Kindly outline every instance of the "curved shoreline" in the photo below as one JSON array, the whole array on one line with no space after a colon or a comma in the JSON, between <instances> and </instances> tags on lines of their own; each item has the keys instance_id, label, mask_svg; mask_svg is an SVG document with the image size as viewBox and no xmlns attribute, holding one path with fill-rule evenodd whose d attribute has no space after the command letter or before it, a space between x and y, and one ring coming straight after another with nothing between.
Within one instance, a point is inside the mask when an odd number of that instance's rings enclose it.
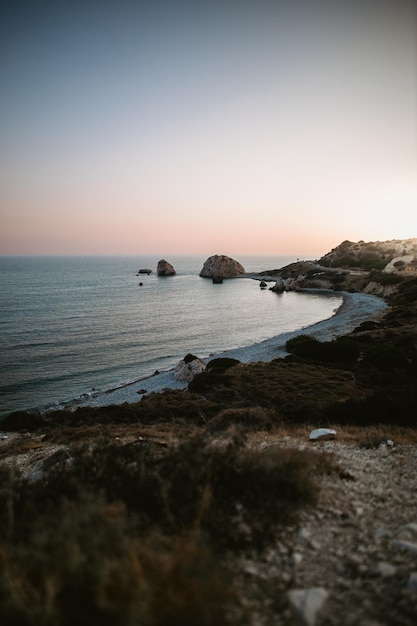
<instances>
[{"instance_id":1,"label":"curved shoreline","mask_svg":"<svg viewBox=\"0 0 417 626\"><path fill-rule=\"evenodd\" d=\"M349 333L361 323L379 316L389 307L380 297L364 293L336 292L331 291L333 295L341 295L343 299L342 303L331 317L311 325L287 332L248 346L224 351L220 353L211 355L206 361L221 357L235 358L244 363L262 361L266 362L278 358L286 356L285 344L290 339L302 333L307 333L322 341L329 341L335 338ZM113 389L89 393L80 398L48 408L47 411L65 409L74 410L79 407L90 407L114 405L137 402L143 397L144 393L160 392L166 389L183 389L187 387L187 383L175 380L172 369L152 375ZM329 290L314 289L305 291L329 293Z\"/></svg>"}]
</instances>

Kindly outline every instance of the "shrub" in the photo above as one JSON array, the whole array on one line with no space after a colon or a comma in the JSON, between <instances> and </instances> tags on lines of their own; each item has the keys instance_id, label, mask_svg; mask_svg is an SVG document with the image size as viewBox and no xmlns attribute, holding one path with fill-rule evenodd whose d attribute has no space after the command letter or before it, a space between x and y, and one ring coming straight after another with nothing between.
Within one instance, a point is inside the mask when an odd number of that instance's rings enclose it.
<instances>
[{"instance_id":1,"label":"shrub","mask_svg":"<svg viewBox=\"0 0 417 626\"><path fill-rule=\"evenodd\" d=\"M397 274L385 273L387 272L372 271L369 276L369 280L380 284L384 286L393 285L401 283L404 279L403 277Z\"/></svg>"},{"instance_id":2,"label":"shrub","mask_svg":"<svg viewBox=\"0 0 417 626\"><path fill-rule=\"evenodd\" d=\"M417 428L417 418L416 414L417 396L416 385L399 385L378 390L373 394L362 399L349 400L343 403L337 403L328 406L323 409L322 417L336 423L362 426L377 425L392 425L413 428Z\"/></svg>"},{"instance_id":3,"label":"shrub","mask_svg":"<svg viewBox=\"0 0 417 626\"><path fill-rule=\"evenodd\" d=\"M370 365L380 370L384 371L399 367L405 367L408 363L404 352L395 346L387 343L377 343L369 348L368 347L363 356L362 364L366 366Z\"/></svg>"},{"instance_id":4,"label":"shrub","mask_svg":"<svg viewBox=\"0 0 417 626\"><path fill-rule=\"evenodd\" d=\"M290 339L286 342L285 348L287 352L295 354L298 356L307 357L315 350L320 342L312 336L304 334L301 334L297 336Z\"/></svg>"},{"instance_id":5,"label":"shrub","mask_svg":"<svg viewBox=\"0 0 417 626\"><path fill-rule=\"evenodd\" d=\"M223 357L213 359L207 363L207 370L215 368L219 369L224 371L240 363L238 359Z\"/></svg>"},{"instance_id":6,"label":"shrub","mask_svg":"<svg viewBox=\"0 0 417 626\"><path fill-rule=\"evenodd\" d=\"M275 416L268 410L259 406L257 407L229 408L221 411L213 418L208 422L208 431L213 432L225 430L232 426L236 426L243 431L270 429L274 422L276 423Z\"/></svg>"},{"instance_id":7,"label":"shrub","mask_svg":"<svg viewBox=\"0 0 417 626\"><path fill-rule=\"evenodd\" d=\"M360 354L360 347L358 343L355 339L348 337L342 337L330 342L321 342L313 337L306 335L300 335L286 342L286 349L298 357L309 360L315 360L326 363L344 363L351 364L356 362Z\"/></svg>"},{"instance_id":8,"label":"shrub","mask_svg":"<svg viewBox=\"0 0 417 626\"><path fill-rule=\"evenodd\" d=\"M160 536L139 539L134 536L124 506L115 502L111 507L97 496L90 494L77 500L63 500L48 514L37 513L25 542L3 545L0 551L0 622L12 626L65 626L99 624L103 626L129 626L133 624L192 626L196 623L225 625L230 623L228 616L231 602L236 600L231 577L218 563L209 547L202 538L189 536L172 539Z\"/></svg>"}]
</instances>

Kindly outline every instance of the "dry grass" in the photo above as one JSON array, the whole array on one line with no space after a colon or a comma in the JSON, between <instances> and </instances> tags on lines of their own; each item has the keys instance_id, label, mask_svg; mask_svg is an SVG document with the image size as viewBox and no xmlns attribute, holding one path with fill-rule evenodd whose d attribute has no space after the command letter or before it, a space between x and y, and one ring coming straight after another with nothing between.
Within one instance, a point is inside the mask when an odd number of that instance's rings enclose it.
<instances>
[{"instance_id":1,"label":"dry grass","mask_svg":"<svg viewBox=\"0 0 417 626\"><path fill-rule=\"evenodd\" d=\"M11 626L37 626L87 624L126 626L139 623L153 626L205 624L209 625L244 624L247 618L234 587L233 576L222 564L222 554L262 548L273 542L280 528L295 521L300 510L315 503L318 495L317 477L335 470L329 455L275 447L261 450L248 447L238 435L224 438L223 445L217 445L205 436L172 446L148 444L150 439L114 444L101 440L71 449L71 460L51 466L44 477L35 481L22 479L12 470L0 465L0 621Z\"/></svg>"}]
</instances>

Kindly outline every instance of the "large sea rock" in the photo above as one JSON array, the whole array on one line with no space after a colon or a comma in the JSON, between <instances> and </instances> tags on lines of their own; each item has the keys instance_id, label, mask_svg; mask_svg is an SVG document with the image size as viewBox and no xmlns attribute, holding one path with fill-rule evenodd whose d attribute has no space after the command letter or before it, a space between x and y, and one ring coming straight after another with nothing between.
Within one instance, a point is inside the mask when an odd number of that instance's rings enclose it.
<instances>
[{"instance_id":1,"label":"large sea rock","mask_svg":"<svg viewBox=\"0 0 417 626\"><path fill-rule=\"evenodd\" d=\"M163 259L158 262L157 269L157 275L160 276L172 276L176 274L176 272L174 268L169 262L164 259Z\"/></svg>"},{"instance_id":2,"label":"large sea rock","mask_svg":"<svg viewBox=\"0 0 417 626\"><path fill-rule=\"evenodd\" d=\"M246 273L242 265L237 261L225 255L215 255L208 258L205 262L199 275L202 277L216 278L217 279L235 277Z\"/></svg>"}]
</instances>

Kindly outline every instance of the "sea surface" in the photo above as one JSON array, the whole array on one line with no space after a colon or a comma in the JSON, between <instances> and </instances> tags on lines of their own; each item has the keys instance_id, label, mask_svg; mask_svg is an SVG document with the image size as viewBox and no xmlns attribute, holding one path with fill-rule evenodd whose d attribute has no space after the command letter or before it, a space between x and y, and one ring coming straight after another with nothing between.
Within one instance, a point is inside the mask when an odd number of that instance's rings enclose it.
<instances>
[{"instance_id":1,"label":"sea surface","mask_svg":"<svg viewBox=\"0 0 417 626\"><path fill-rule=\"evenodd\" d=\"M157 277L156 268L159 257L0 257L0 416L15 410L42 408L73 399L92 390L110 389L172 367L189 352L202 358L230 349L249 345L288 331L299 329L332 316L341 301L337 296L302 293L277 294L260 288L257 280L242 278L224 281L220 286L198 276L206 257L167 257L178 273L174 277ZM295 261L296 257L238 257L248 273L279 268ZM152 275L136 275L141 268L153 269Z\"/></svg>"}]
</instances>

